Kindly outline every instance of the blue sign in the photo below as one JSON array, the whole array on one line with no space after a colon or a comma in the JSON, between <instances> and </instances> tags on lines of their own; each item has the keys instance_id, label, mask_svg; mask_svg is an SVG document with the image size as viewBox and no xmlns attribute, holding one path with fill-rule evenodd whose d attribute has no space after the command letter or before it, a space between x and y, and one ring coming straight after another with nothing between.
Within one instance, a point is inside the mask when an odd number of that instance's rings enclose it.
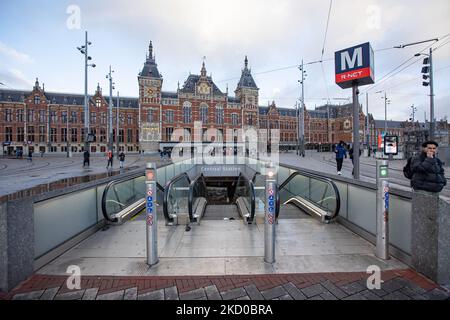
<instances>
[{"instance_id":1,"label":"blue sign","mask_svg":"<svg viewBox=\"0 0 450 320\"><path fill-rule=\"evenodd\" d=\"M274 201L269 201L269 206L272 207L274 206Z\"/></svg>"},{"instance_id":2,"label":"blue sign","mask_svg":"<svg viewBox=\"0 0 450 320\"><path fill-rule=\"evenodd\" d=\"M147 199L147 201L153 201L153 197L152 196L148 196Z\"/></svg>"},{"instance_id":3,"label":"blue sign","mask_svg":"<svg viewBox=\"0 0 450 320\"><path fill-rule=\"evenodd\" d=\"M385 194L385 207L386 209L389 208L389 194L387 191Z\"/></svg>"},{"instance_id":4,"label":"blue sign","mask_svg":"<svg viewBox=\"0 0 450 320\"><path fill-rule=\"evenodd\" d=\"M153 208L147 208L147 213L153 213Z\"/></svg>"},{"instance_id":5,"label":"blue sign","mask_svg":"<svg viewBox=\"0 0 450 320\"><path fill-rule=\"evenodd\" d=\"M270 200L274 200L274 196L272 195L270 195L268 199Z\"/></svg>"},{"instance_id":6,"label":"blue sign","mask_svg":"<svg viewBox=\"0 0 450 320\"><path fill-rule=\"evenodd\" d=\"M343 89L352 87L354 83L361 85L374 84L374 54L369 42L335 52L335 71L336 83Z\"/></svg>"},{"instance_id":7,"label":"blue sign","mask_svg":"<svg viewBox=\"0 0 450 320\"><path fill-rule=\"evenodd\" d=\"M269 212L273 212L274 210L274 208L272 207L267 208L269 209Z\"/></svg>"}]
</instances>

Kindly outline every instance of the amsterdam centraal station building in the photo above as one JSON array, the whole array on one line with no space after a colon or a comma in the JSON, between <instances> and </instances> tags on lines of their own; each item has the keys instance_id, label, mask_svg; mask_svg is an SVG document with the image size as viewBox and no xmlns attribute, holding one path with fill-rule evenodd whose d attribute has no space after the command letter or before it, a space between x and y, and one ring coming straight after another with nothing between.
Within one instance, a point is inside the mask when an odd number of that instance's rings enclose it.
<instances>
[{"instance_id":1,"label":"amsterdam centraal station building","mask_svg":"<svg viewBox=\"0 0 450 320\"><path fill-rule=\"evenodd\" d=\"M180 142L186 145L194 141L208 143L239 142L240 129L254 128L261 132L279 129L277 136L272 136L268 133L269 140L274 138L279 140L280 149L294 149L297 144L298 120L297 111L293 108L280 108L273 102L267 106L260 106L259 90L252 76L246 56L241 75L233 94L221 90L208 75L204 61L199 75L190 74L182 86L175 91L163 91L163 80L154 57L152 42L142 70L138 77L139 97L121 97L117 109L117 99L113 97L113 147L126 152L154 152L159 150L170 149ZM55 93L47 92L37 79L31 91L0 89L0 139L5 153L12 155L18 150L51 153L81 153L84 149L84 94ZM330 145L341 140L350 142L352 137L351 105L328 105L305 111L305 141L307 148ZM101 89L98 85L95 94L89 97L89 109L90 131L93 135L93 140L90 144L90 153L103 153L107 151L109 135L109 96L103 94ZM361 132L364 127L364 114L360 112Z\"/></svg>"}]
</instances>

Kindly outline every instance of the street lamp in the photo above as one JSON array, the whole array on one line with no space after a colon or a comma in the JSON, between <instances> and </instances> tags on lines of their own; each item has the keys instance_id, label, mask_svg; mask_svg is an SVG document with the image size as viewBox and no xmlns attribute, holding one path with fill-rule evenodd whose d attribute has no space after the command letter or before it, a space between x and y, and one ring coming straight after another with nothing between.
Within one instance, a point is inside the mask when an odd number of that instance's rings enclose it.
<instances>
[{"instance_id":1,"label":"street lamp","mask_svg":"<svg viewBox=\"0 0 450 320\"><path fill-rule=\"evenodd\" d=\"M86 30L85 35L85 44L82 46L76 48L84 55L85 59L85 85L84 104L85 122L84 120L85 128L85 140L84 151L88 150L89 152L89 123L90 119L88 99L88 67L92 67L94 68L97 66L94 64L90 64L87 62L93 59L88 55L88 46L93 44L92 43L88 41L88 33Z\"/></svg>"},{"instance_id":2,"label":"street lamp","mask_svg":"<svg viewBox=\"0 0 450 320\"><path fill-rule=\"evenodd\" d=\"M306 79L307 75L305 70L304 69L304 63L302 58L302 63L299 67L299 71L301 72L301 80L297 81L301 84L301 105L299 106L299 110L298 115L300 119L299 118L298 134L300 141L300 150L297 150L297 154L303 156L301 157L305 157L304 127L305 123L304 119L305 115L304 91L304 82Z\"/></svg>"},{"instance_id":3,"label":"street lamp","mask_svg":"<svg viewBox=\"0 0 450 320\"><path fill-rule=\"evenodd\" d=\"M429 54L421 53L414 54L417 58L422 55L426 56L423 62L424 66L422 69L423 76L423 80L429 80L429 82L423 82L423 86L430 86L430 132L429 136L430 140L434 139L435 130L434 109L434 98L433 75L433 62L432 53L433 51L431 47L429 50Z\"/></svg>"},{"instance_id":4,"label":"street lamp","mask_svg":"<svg viewBox=\"0 0 450 320\"><path fill-rule=\"evenodd\" d=\"M109 107L109 122L108 120L109 125L108 144L108 150L113 151L113 122L112 118L113 114L113 105L112 94L114 89L115 89L114 85L115 83L113 82L112 73L114 73L114 70L112 70L110 65L108 76L107 74L105 78L109 79L110 86Z\"/></svg>"},{"instance_id":5,"label":"street lamp","mask_svg":"<svg viewBox=\"0 0 450 320\"><path fill-rule=\"evenodd\" d=\"M381 98L384 99L385 105L385 135L387 135L387 105L390 104L391 101L388 98L387 100L386 92L384 92L384 97ZM378 93L382 93L382 91L377 91L379 92L375 92Z\"/></svg>"}]
</instances>

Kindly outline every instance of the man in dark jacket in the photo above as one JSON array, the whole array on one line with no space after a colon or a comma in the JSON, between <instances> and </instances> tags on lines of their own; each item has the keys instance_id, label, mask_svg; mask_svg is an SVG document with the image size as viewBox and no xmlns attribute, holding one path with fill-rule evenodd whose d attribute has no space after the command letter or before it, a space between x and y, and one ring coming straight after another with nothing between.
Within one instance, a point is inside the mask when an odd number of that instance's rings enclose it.
<instances>
[{"instance_id":1,"label":"man in dark jacket","mask_svg":"<svg viewBox=\"0 0 450 320\"><path fill-rule=\"evenodd\" d=\"M84 159L83 166L84 168L87 164L88 168L90 165L90 154L88 150L85 150L84 155L83 153Z\"/></svg>"},{"instance_id":2,"label":"man in dark jacket","mask_svg":"<svg viewBox=\"0 0 450 320\"><path fill-rule=\"evenodd\" d=\"M347 153L346 149L344 145L345 145L344 141L341 140L338 145L337 145L335 150L337 167L338 175L341 175L342 166L344 157L347 158Z\"/></svg>"},{"instance_id":3,"label":"man in dark jacket","mask_svg":"<svg viewBox=\"0 0 450 320\"><path fill-rule=\"evenodd\" d=\"M411 185L414 190L421 190L431 192L440 192L446 184L446 180L442 163L436 156L438 144L433 141L428 141L422 144L423 150L421 154L412 158L411 163L412 176Z\"/></svg>"}]
</instances>

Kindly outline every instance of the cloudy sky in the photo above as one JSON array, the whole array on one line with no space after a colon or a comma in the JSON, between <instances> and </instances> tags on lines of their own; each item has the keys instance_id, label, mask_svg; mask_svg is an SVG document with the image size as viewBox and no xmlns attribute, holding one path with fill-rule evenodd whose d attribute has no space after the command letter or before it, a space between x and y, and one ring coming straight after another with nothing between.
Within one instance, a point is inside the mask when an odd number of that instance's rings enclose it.
<instances>
[{"instance_id":1,"label":"cloudy sky","mask_svg":"<svg viewBox=\"0 0 450 320\"><path fill-rule=\"evenodd\" d=\"M386 91L390 104L388 108L388 119L403 120L409 118L412 104L417 108L416 119L423 121L425 112L429 118L429 90L421 85L421 70L422 58L413 58L414 54L433 45L435 78L435 112L438 119L450 114L450 4L448 0L413 1L409 0L333 0L326 39L325 35L330 0L311 1L281 0L96 0L89 1L25 0L14 1L0 0L0 77L1 87L30 90L37 76L47 91L78 93L84 93L84 81L83 56L75 49L84 43L84 30L89 31L90 52L97 67L89 70L89 91L93 92L99 82L105 94L109 92L107 74L109 65L113 65L116 87L123 96L138 97L137 75L143 65L150 40L152 40L159 69L164 77L163 91L176 91L178 81L182 85L189 73L198 74L205 55L207 71L223 92L229 85L230 96L236 87L246 54L260 93L260 104L264 105L273 100L281 107L293 107L300 96L299 71L296 66L303 62L324 61L306 66L305 99L308 110L327 102L344 103L351 95L351 89L342 90L334 82L334 51L369 41L375 51L376 85L360 87L360 98L365 110L367 91L370 111L378 119L384 119L384 102L381 91ZM438 43L429 42L401 49L392 49L398 45L426 40L439 37Z\"/></svg>"}]
</instances>

